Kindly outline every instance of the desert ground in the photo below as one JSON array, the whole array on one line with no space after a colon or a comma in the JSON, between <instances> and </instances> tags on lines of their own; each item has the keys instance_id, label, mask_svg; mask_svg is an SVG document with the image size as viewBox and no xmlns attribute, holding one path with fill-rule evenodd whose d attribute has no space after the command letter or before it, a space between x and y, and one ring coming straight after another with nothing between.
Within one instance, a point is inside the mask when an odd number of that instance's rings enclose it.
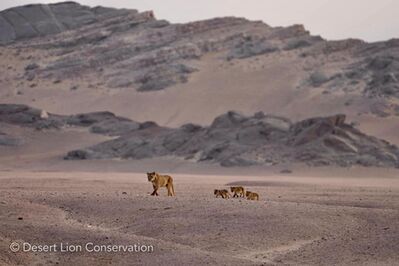
<instances>
[{"instance_id":1,"label":"desert ground","mask_svg":"<svg viewBox=\"0 0 399 266\"><path fill-rule=\"evenodd\" d=\"M207 265L396 265L399 260L399 169L352 167L348 168L322 167L313 168L297 165L260 166L227 168L208 163L199 163L171 157L139 160L100 160L66 161L61 158L71 149L88 146L110 138L92 134L86 129L72 128L59 131L41 131L9 125L3 125L3 132L12 132L26 142L19 147L1 147L0 161L0 265ZM99 245L153 245L153 253L102 252L11 252L9 247L12 242L40 245L66 244L84 246L87 242ZM159 197L150 196L153 186L147 181L146 172L154 170L174 176L176 197L167 197L165 188L161 189ZM251 201L241 198L227 199L215 198L212 191L216 188L227 188L231 185L243 185L246 189L259 193L260 201ZM293 173L280 173L287 168Z\"/></svg>"},{"instance_id":2,"label":"desert ground","mask_svg":"<svg viewBox=\"0 0 399 266\"><path fill-rule=\"evenodd\" d=\"M207 170L218 174L174 174L176 197L166 197L166 189L162 189L159 197L150 196L153 187L147 182L145 173L126 172L120 164L114 172L92 165L94 171L53 171L49 172L14 170L0 172L0 265L7 265L178 265L333 265L395 265L399 260L399 182L397 170L361 169L297 169L291 174L276 173L276 169L265 170L263 176L258 169L249 169L247 173L258 173L258 176L241 173L234 175L234 170L223 175L216 169ZM9 245L15 241L19 243L44 244L66 243L80 245L90 242L100 245L119 245L140 244L153 246L153 252L148 253L66 252L10 252ZM260 194L260 201L250 201L240 198L229 199L213 198L213 188L228 188L229 185L241 185ZM186 171L190 166L175 168L177 172ZM202 171L192 169L194 173Z\"/></svg>"}]
</instances>

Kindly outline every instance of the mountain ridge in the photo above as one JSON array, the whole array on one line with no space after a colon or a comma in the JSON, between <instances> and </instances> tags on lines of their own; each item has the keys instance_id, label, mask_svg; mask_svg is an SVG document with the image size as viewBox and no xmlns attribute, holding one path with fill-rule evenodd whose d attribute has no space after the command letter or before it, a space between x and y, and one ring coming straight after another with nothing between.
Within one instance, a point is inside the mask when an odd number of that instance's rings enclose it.
<instances>
[{"instance_id":1,"label":"mountain ridge","mask_svg":"<svg viewBox=\"0 0 399 266\"><path fill-rule=\"evenodd\" d=\"M169 157L178 158L194 162L205 162L219 164L224 167L262 165L284 165L296 163L306 164L310 166L324 166L331 165L343 167L347 167L355 165L385 167L399 167L399 148L385 141L365 134L346 122L346 115L339 114L328 117L316 117L294 122L286 118L266 114L259 112L251 116L246 116L236 112L230 111L215 118L211 124L204 127L190 123L177 128L162 127L151 121L139 122L118 116L110 112L99 112L66 116L48 113L42 110L23 105L14 105L0 104L0 122L35 129L41 131L88 128L91 133L110 136L114 138L90 147L69 151L63 158L67 160L109 159L152 159L162 157ZM0 133L0 145L17 145L25 141Z\"/></svg>"}]
</instances>

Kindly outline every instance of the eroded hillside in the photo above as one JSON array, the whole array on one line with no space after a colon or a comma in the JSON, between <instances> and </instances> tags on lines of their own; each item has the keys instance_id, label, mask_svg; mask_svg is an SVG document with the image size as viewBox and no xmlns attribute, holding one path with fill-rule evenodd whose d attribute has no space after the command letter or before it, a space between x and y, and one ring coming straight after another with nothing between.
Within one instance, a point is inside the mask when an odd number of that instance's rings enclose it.
<instances>
[{"instance_id":1,"label":"eroded hillside","mask_svg":"<svg viewBox=\"0 0 399 266\"><path fill-rule=\"evenodd\" d=\"M262 22L232 17L219 18L183 24L175 24L156 18L152 11L120 10L100 7L90 8L71 2L49 5L32 5L1 11L0 29L4 45L0 49L0 91L2 102L27 104L55 113L68 114L108 110L137 121L152 120L163 126L177 127L190 122L207 125L217 116L230 110L236 110L249 115L259 111L298 120L316 116L327 116L339 113L345 113L349 120L368 133L399 143L397 135L398 125L398 64L399 44L398 40L376 43L368 43L358 40L327 41L318 36L313 36L300 25L288 27L271 27Z\"/></svg>"}]
</instances>

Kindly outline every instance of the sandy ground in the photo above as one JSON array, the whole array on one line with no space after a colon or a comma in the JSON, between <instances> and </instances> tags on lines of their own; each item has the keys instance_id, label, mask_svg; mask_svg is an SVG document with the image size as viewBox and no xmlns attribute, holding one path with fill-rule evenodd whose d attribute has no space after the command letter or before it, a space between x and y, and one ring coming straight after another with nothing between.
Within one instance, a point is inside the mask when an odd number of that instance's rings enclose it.
<instances>
[{"instance_id":1,"label":"sandy ground","mask_svg":"<svg viewBox=\"0 0 399 266\"><path fill-rule=\"evenodd\" d=\"M388 171L381 177L373 176L378 170L370 171L369 176L361 177L362 169L352 169L345 178L339 176L321 177L321 174L307 175L305 171L299 171L297 175L268 174L261 176L203 175L173 174L177 197L166 197L166 190L162 190L159 197L150 197L151 187L143 173L124 173L4 171L0 173L0 265L7 265L160 265L371 265L394 265L399 263L399 182L397 170ZM66 243L83 246L89 242L101 245L152 245L154 250L150 253L124 252L111 253L71 252L10 252L9 245L13 242L47 245ZM212 192L214 188L224 188L231 184L239 184L260 194L260 201L249 201L237 198L227 200L214 198Z\"/></svg>"},{"instance_id":2,"label":"sandy ground","mask_svg":"<svg viewBox=\"0 0 399 266\"><path fill-rule=\"evenodd\" d=\"M394 265L399 263L399 170L376 168L310 168L294 165L269 167L227 168L169 158L135 161L112 160L96 161L65 161L61 158L69 150L94 144L106 140L104 136L94 135L83 129L70 128L60 131L39 131L2 124L3 132L12 132L26 142L18 147L0 147L0 265L226 265ZM166 197L166 190L162 189L160 197L151 197L152 187L146 180L145 172L154 170L170 174L175 178L176 197ZM226 188L233 184L241 185L260 194L260 201L255 202L242 199L215 199L213 193L214 188ZM152 245L154 252L87 252L84 247L89 242L99 245ZM57 245L57 252L11 252L9 247L13 241L35 245ZM60 244L82 246L82 252L61 252ZM281 174L281 169L291 169L293 174Z\"/></svg>"}]
</instances>

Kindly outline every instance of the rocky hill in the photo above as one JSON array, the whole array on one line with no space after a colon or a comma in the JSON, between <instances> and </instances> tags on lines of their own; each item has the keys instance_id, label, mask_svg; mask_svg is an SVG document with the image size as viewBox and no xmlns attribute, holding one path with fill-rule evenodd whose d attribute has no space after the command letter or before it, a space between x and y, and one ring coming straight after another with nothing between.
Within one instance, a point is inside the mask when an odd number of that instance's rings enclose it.
<instances>
[{"instance_id":1,"label":"rocky hill","mask_svg":"<svg viewBox=\"0 0 399 266\"><path fill-rule=\"evenodd\" d=\"M188 124L176 129L164 128L154 125L128 132L119 138L84 149L69 152L65 159L107 159L111 158L140 159L164 156L175 156L200 162L204 161L213 162L225 166L275 165L285 163L304 163L314 166L336 165L341 166L349 166L353 165L399 167L399 148L375 137L368 136L345 122L345 115L338 115L329 117L312 118L292 124L288 119L258 113L251 117L247 117L234 112L229 112L216 118L210 127L202 127L192 124Z\"/></svg>"},{"instance_id":2,"label":"rocky hill","mask_svg":"<svg viewBox=\"0 0 399 266\"><path fill-rule=\"evenodd\" d=\"M140 12L133 10L83 6L72 1L47 5L30 5L8 9L0 12L0 44L4 47L0 55L3 66L9 73L0 77L1 85L12 86L16 95L4 94L5 98L16 98L27 103L23 95L38 93L46 87L60 87L73 90L84 87L119 94L121 90L145 92L162 90L182 84L190 85L193 74L204 71L206 58L216 58L216 63L226 69L238 66L251 76L251 72L259 76L263 71L266 77L274 71L273 67L283 67L281 75L288 75L295 65L295 78L287 76L285 86L294 93L307 93L324 95L326 99L332 97L346 104L340 109L348 109L352 112L365 113L369 112L378 116L391 116L399 113L398 97L399 89L398 84L399 66L398 61L399 41L394 39L386 42L368 43L358 40L327 41L318 36L313 36L300 25L285 27L271 27L260 21L250 21L243 18L227 17L176 25L156 18L152 11ZM18 62L10 66L8 55ZM265 85L265 95L274 80ZM249 102L245 102L243 109L248 109ZM170 120L172 110L166 110ZM247 84L251 89L255 85Z\"/></svg>"},{"instance_id":3,"label":"rocky hill","mask_svg":"<svg viewBox=\"0 0 399 266\"><path fill-rule=\"evenodd\" d=\"M110 15L100 20L93 14L90 23L77 19L76 31L72 31L49 38L38 38L22 45L23 47L30 46L41 49L51 49L56 57L43 65L33 64L25 67L25 75L27 79L32 80L36 78L60 81L79 76L83 76L94 72L101 77L98 81L110 88L120 88L133 87L139 91L148 91L161 90L176 84L187 82L189 75L197 70L193 65L196 60L209 53L222 51L226 53L224 60L242 59L283 50L289 50L309 46L323 40L319 37L313 37L301 26L274 29L261 22L252 22L245 19L231 17L215 19L185 24L172 24L163 20L156 20L152 12L120 11L106 9ZM63 3L68 9L75 10L72 14L85 10L91 14L96 10L83 7L73 3ZM32 10L41 6L29 6L15 9ZM28 35L20 38L25 40Z\"/></svg>"},{"instance_id":4,"label":"rocky hill","mask_svg":"<svg viewBox=\"0 0 399 266\"><path fill-rule=\"evenodd\" d=\"M0 105L0 122L25 127L30 127L40 130L61 130L67 127L88 127L92 133L117 137L111 140L86 148L69 152L64 158L69 160L122 158L123 159L139 159L169 156L199 162L211 162L226 166L274 165L286 163L304 163L314 166L334 165L343 166L359 165L372 166L399 167L399 148L384 141L367 135L345 122L345 115L339 115L306 119L295 123L285 118L265 114L260 112L248 117L232 111L217 117L210 126L204 127L192 124L186 124L179 128L170 128L162 127L153 122L147 122L139 123L126 118L116 116L109 112L100 112L68 116L48 114L41 110L21 105ZM12 137L0 135L0 144L11 145L16 145Z\"/></svg>"},{"instance_id":5,"label":"rocky hill","mask_svg":"<svg viewBox=\"0 0 399 266\"><path fill-rule=\"evenodd\" d=\"M308 77L299 85L315 87L325 86L329 90L351 90L361 85L364 95L399 97L398 76L399 72L398 55L399 40L393 40L386 42L369 44L359 40L327 41L317 36L312 36L300 25L283 28L272 28L262 22L230 17L214 19L184 24L172 24L163 20L157 20L151 12L139 12L135 10L122 10L99 7L91 8L72 2L65 2L51 5L30 5L8 9L0 13L0 44L9 44L16 41L29 40L18 47L34 47L40 49L51 49L56 57L43 64L27 65L25 75L27 79L46 78L61 80L94 72L102 75L101 82L112 88L132 87L141 91L162 90L177 83L186 82L190 74L196 70L190 62L199 59L209 53L222 51L225 60L243 59L273 53L281 53L294 50L300 50L299 56L305 60L323 55L331 56L331 62L325 62L326 66L315 67ZM343 51L356 59L355 63L345 65L345 58L337 58ZM344 63L339 72L327 73L330 64Z\"/></svg>"}]
</instances>

